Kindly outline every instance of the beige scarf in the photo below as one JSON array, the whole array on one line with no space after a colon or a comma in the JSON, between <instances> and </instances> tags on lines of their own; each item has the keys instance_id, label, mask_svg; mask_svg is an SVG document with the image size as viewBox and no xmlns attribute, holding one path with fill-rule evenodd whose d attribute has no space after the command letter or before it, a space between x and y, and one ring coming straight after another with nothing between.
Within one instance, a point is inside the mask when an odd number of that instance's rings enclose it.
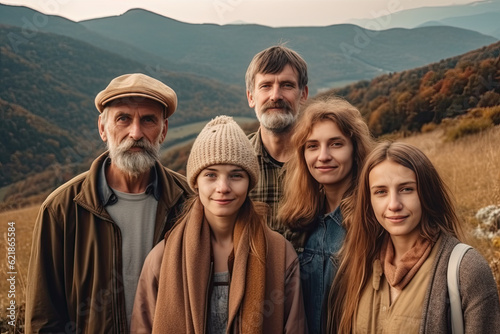
<instances>
[{"instance_id":1,"label":"beige scarf","mask_svg":"<svg viewBox=\"0 0 500 334\"><path fill-rule=\"evenodd\" d=\"M164 255L160 271L157 302L153 325L153 333L206 333L206 321L210 289L209 283L211 279L211 237L210 226L204 218L203 207L198 199L194 204L188 217L172 229L165 245ZM238 218L234 228L233 241L234 247L233 251L234 261L232 268L228 309L228 332L257 333L262 333L262 322L255 319L255 315L260 313L264 302L266 275L265 263L266 259L266 240L262 225L258 224L257 230L252 237L258 257L250 251L250 225Z\"/></svg>"},{"instance_id":2,"label":"beige scarf","mask_svg":"<svg viewBox=\"0 0 500 334\"><path fill-rule=\"evenodd\" d=\"M393 265L395 253L393 244L389 234L385 239L381 249L380 259L383 271L389 284L396 289L401 290L407 285L418 271L429 255L434 244L435 243L420 236L412 248L403 255L400 262L397 266Z\"/></svg>"}]
</instances>

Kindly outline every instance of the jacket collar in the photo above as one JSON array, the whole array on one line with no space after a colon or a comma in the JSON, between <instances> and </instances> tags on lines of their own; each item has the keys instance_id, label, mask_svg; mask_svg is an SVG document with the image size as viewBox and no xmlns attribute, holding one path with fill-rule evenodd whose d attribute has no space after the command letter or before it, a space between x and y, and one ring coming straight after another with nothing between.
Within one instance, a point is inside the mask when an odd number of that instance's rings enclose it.
<instances>
[{"instance_id":1,"label":"jacket collar","mask_svg":"<svg viewBox=\"0 0 500 334\"><path fill-rule=\"evenodd\" d=\"M108 155L101 166L98 179L97 186L98 195L101 202L102 206L112 205L117 202L117 197L114 192L107 183L106 176L106 170L107 166L111 163L111 159ZM158 202L160 198L160 193L158 185L158 178L156 165L153 165L151 172L151 181L146 188L146 194L152 194Z\"/></svg>"},{"instance_id":2,"label":"jacket collar","mask_svg":"<svg viewBox=\"0 0 500 334\"><path fill-rule=\"evenodd\" d=\"M102 216L111 220L109 214L105 211L102 199L106 197L101 197L98 185L100 174L104 164L110 153L106 151L93 162L83 181L80 192L74 198L75 202L83 206L94 213ZM174 206L185 191L181 188L181 184L173 177L174 172L168 173L166 169L157 161L155 165L157 181L154 187L155 198L158 194L159 209L161 208L164 215L168 210Z\"/></svg>"}]
</instances>

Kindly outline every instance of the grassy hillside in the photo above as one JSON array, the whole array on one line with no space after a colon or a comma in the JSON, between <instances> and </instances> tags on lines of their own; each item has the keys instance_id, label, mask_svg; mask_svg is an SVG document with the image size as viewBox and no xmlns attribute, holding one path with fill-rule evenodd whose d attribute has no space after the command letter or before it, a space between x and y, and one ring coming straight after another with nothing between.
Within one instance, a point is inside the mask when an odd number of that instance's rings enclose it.
<instances>
[{"instance_id":1,"label":"grassy hillside","mask_svg":"<svg viewBox=\"0 0 500 334\"><path fill-rule=\"evenodd\" d=\"M15 289L15 302L18 307L16 315L16 324L15 328L7 324L6 315L6 309L9 305L8 292L11 286L5 278L7 274L3 274L3 278L0 282L0 288L2 292L0 295L0 329L1 333L24 333L24 308L26 287L27 283L26 281L30 252L33 227L39 206L30 207L4 213L0 213L1 234L0 243L0 256L3 260L0 265L0 267L3 273L12 272L16 272L15 276L16 280ZM14 270L7 267L7 232L9 222L13 222L15 229L15 266Z\"/></svg>"},{"instance_id":2,"label":"grassy hillside","mask_svg":"<svg viewBox=\"0 0 500 334\"><path fill-rule=\"evenodd\" d=\"M500 174L498 168L500 164L500 151L497 146L500 141L500 125L478 134L468 136L453 142L445 141L444 129L440 128L428 133L397 139L415 145L423 150L435 165L455 196L459 214L468 233L468 242L479 250L488 259L500 289L500 248L487 239L478 239L474 237L473 232L478 223L474 215L479 209L492 204L500 205ZM16 253L18 277L17 286L18 295L17 304L23 304L26 281L26 272L29 259L29 250L31 242L31 233L38 208L38 204L27 208L0 213L0 221L4 234L8 222L12 221L16 222ZM0 294L0 319L4 319L5 310L8 300L6 294ZM0 258L5 258L6 250L5 239L0 238ZM0 291L8 291L7 281L3 279L0 283ZM2 266L6 265L4 260Z\"/></svg>"},{"instance_id":3,"label":"grassy hillside","mask_svg":"<svg viewBox=\"0 0 500 334\"><path fill-rule=\"evenodd\" d=\"M500 206L500 172L498 166L500 166L500 151L497 146L500 141L500 126L498 125L473 135L469 135L452 142L447 139L445 126L429 133L421 134L401 139L422 149L429 157L453 193L457 206L459 216L463 222L467 236L466 242L477 248L487 258L500 290L500 233L495 227L490 230L496 235L491 238L477 237L477 231L480 226L484 228L476 217L476 213L481 209L491 205Z\"/></svg>"}]
</instances>

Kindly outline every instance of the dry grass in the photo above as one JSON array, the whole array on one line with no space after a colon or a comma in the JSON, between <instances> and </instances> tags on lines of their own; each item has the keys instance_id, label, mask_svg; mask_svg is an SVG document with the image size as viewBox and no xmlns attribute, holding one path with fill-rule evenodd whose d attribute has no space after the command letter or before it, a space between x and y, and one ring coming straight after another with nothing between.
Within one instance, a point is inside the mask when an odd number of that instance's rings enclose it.
<instances>
[{"instance_id":1,"label":"dry grass","mask_svg":"<svg viewBox=\"0 0 500 334\"><path fill-rule=\"evenodd\" d=\"M473 136L467 136L452 142L442 142L442 132L438 130L433 132L406 138L401 140L414 145L423 150L434 164L456 197L457 205L468 214L474 215L478 209L491 204L500 204L500 126L493 128Z\"/></svg>"},{"instance_id":2,"label":"dry grass","mask_svg":"<svg viewBox=\"0 0 500 334\"><path fill-rule=\"evenodd\" d=\"M6 277L7 273L13 271L8 268L7 259L7 244L8 222L15 222L15 237L16 241L15 252L15 260L16 284L15 294L16 306L24 305L25 297L26 277L29 260L33 227L39 207L39 205L21 209L0 213L0 259L2 259L0 265L2 272L2 279L0 279L0 319L6 319L6 309L10 301L8 298L9 284ZM20 317L16 317L16 319L22 318L22 314Z\"/></svg>"},{"instance_id":3,"label":"dry grass","mask_svg":"<svg viewBox=\"0 0 500 334\"><path fill-rule=\"evenodd\" d=\"M417 146L424 151L436 167L454 195L459 213L464 222L465 231L469 232L467 242L477 248L489 261L499 287L500 287L500 249L494 246L491 241L474 239L471 235L471 230L479 224L474 215L479 209L492 204L500 205L500 126L496 126L478 134L463 137L453 142L444 142L443 137L443 132L439 130L402 139L401 140Z\"/></svg>"}]
</instances>

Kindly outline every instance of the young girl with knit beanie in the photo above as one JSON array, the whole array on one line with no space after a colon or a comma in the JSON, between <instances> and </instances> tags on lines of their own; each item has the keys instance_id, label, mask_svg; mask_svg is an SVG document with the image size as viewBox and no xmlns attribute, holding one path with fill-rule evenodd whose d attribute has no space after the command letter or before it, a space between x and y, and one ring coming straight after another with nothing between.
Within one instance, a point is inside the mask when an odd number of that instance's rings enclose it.
<instances>
[{"instance_id":1,"label":"young girl with knit beanie","mask_svg":"<svg viewBox=\"0 0 500 334\"><path fill-rule=\"evenodd\" d=\"M459 220L447 188L429 159L417 147L401 142L381 142L368 156L362 170L355 198L355 206L352 216L347 217L348 228L345 242L341 251L342 260L329 296L328 311L328 333L452 333L450 313L450 298L447 285L448 260L454 247L462 236ZM500 303L496 284L489 265L482 255L474 249L469 249L462 258L458 272L461 302L457 309L462 312L464 333L500 333Z\"/></svg>"},{"instance_id":2,"label":"young girl with knit beanie","mask_svg":"<svg viewBox=\"0 0 500 334\"><path fill-rule=\"evenodd\" d=\"M138 284L131 324L131 333L306 333L304 305L301 292L299 262L293 247L286 239L266 226L264 210L250 200L248 194L258 181L259 167L253 148L243 131L231 117L219 116L208 123L200 133L194 143L187 163L187 181L196 194L186 205L183 214L174 227L166 234L164 242L160 242L147 257Z\"/></svg>"}]
</instances>

